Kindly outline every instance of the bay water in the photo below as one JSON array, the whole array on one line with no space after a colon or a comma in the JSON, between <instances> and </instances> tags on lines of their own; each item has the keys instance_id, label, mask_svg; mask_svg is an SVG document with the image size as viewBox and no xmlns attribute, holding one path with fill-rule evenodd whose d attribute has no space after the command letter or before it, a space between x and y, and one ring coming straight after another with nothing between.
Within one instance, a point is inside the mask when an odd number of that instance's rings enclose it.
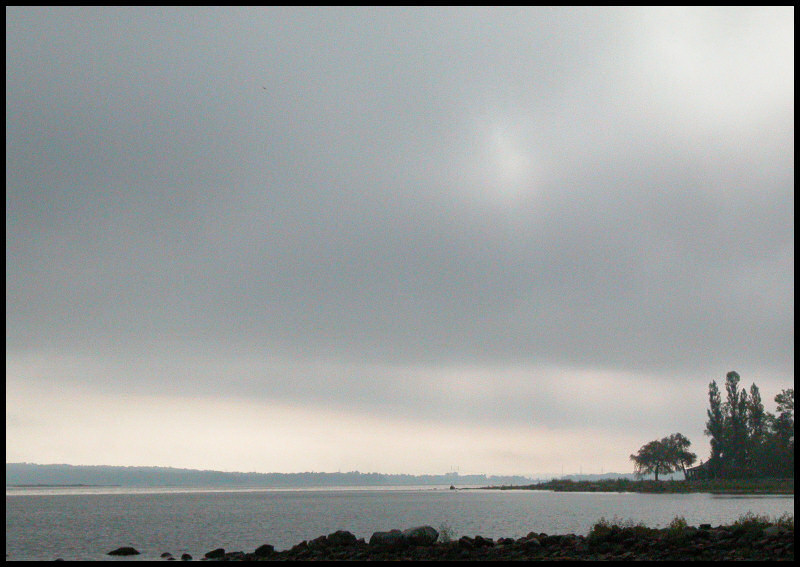
<instances>
[{"instance_id":1,"label":"bay water","mask_svg":"<svg viewBox=\"0 0 800 567\"><path fill-rule=\"evenodd\" d=\"M630 521L653 527L666 527L675 516L683 516L689 525L731 523L747 513L777 517L794 511L794 495L752 495L740 496L699 494L579 493L521 490L484 490L429 487L362 487L298 489L271 489L62 487L6 488L6 560L155 560L165 551L178 558L185 552L200 560L206 552L221 546L228 551L250 551L267 542L282 551L300 542L342 529L368 540L373 532L429 525L453 537L481 535L494 538L523 536L532 531L553 534L576 533L584 536L599 519ZM122 546L134 546L142 555L126 558L108 557L107 552Z\"/></svg>"}]
</instances>

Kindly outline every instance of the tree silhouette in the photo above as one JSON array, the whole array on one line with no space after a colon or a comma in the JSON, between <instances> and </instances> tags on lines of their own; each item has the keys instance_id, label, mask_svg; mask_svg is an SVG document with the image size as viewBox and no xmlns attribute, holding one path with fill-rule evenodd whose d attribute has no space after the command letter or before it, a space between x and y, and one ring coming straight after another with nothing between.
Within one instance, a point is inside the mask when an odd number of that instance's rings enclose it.
<instances>
[{"instance_id":1,"label":"tree silhouette","mask_svg":"<svg viewBox=\"0 0 800 567\"><path fill-rule=\"evenodd\" d=\"M719 470L722 464L722 456L724 452L724 448L725 438L724 437L725 425L720 392L715 381L712 381L709 385L709 401L710 407L707 411L708 420L706 424L706 428L705 433L711 437L710 442L711 447L710 466L713 472L714 476L718 476L721 471Z\"/></svg>"},{"instance_id":2,"label":"tree silhouette","mask_svg":"<svg viewBox=\"0 0 800 567\"><path fill-rule=\"evenodd\" d=\"M758 386L752 384L749 391L738 387L740 376L735 371L727 372L725 386L727 398L723 404L716 381L709 383L709 405L705 434L710 436L711 452L708 469L711 475L719 478L766 477L793 478L794 468L794 393L792 388L782 390L774 399L777 405L776 416L765 411Z\"/></svg>"},{"instance_id":3,"label":"tree silhouette","mask_svg":"<svg viewBox=\"0 0 800 567\"><path fill-rule=\"evenodd\" d=\"M635 465L634 472L639 476L650 473L654 475L657 482L660 474L668 474L680 469L685 473L685 468L695 462L696 455L688 451L691 442L679 432L659 440L654 440L641 447L637 453L629 456Z\"/></svg>"}]
</instances>

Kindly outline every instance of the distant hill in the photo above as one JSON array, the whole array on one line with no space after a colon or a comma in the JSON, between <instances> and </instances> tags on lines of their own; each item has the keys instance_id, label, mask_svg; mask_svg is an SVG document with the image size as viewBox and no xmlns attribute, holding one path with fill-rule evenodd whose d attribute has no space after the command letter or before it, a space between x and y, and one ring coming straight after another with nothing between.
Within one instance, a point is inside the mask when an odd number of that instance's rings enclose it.
<instances>
[{"instance_id":1,"label":"distant hill","mask_svg":"<svg viewBox=\"0 0 800 567\"><path fill-rule=\"evenodd\" d=\"M534 483L535 479L519 476L460 475L456 473L437 475L421 475L362 473L358 471L329 473L319 472L284 473L226 472L165 467L123 466L79 466L63 464L6 463L6 486L55 485L59 486L80 485L140 487L159 486L208 487L289 487L342 486L467 485L520 485Z\"/></svg>"}]
</instances>

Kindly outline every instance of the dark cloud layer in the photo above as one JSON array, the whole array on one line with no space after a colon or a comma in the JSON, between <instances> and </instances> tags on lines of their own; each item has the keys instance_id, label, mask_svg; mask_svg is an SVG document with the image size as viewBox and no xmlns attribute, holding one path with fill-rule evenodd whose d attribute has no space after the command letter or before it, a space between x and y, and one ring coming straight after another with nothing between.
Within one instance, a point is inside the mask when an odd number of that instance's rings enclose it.
<instances>
[{"instance_id":1,"label":"dark cloud layer","mask_svg":"<svg viewBox=\"0 0 800 567\"><path fill-rule=\"evenodd\" d=\"M475 365L583 368L705 380L741 363L789 378L793 375L793 26L791 9L199 9L9 9L6 22L7 289L7 355L45 351L93 356L146 357L167 345L186 359L203 352L261 357L255 383L288 398L307 396L308 388L281 390L268 357L379 366L383 373L355 372L373 389L364 402L385 404L398 378L385 368ZM495 416L517 412L505 398ZM435 404L399 392L395 398Z\"/></svg>"}]
</instances>

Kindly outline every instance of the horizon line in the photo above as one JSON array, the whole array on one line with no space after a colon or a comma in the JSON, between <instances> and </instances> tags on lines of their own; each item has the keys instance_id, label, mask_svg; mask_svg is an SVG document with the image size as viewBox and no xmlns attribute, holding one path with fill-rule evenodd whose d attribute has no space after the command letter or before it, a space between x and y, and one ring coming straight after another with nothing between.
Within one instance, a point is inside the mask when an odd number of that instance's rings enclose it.
<instances>
[{"instance_id":1,"label":"horizon line","mask_svg":"<svg viewBox=\"0 0 800 567\"><path fill-rule=\"evenodd\" d=\"M463 473L456 471L450 471L442 473L413 473L407 472L393 473L373 471L367 472L357 470L343 471L316 471L312 470L288 472L274 471L267 472L253 471L235 471L215 469L203 469L165 465L110 465L104 464L96 465L61 463L41 463L25 461L6 462L6 465L57 466L80 467L104 467L127 468L154 468L201 472L212 472L226 474L260 474L264 475L275 474L283 474L287 475L298 474L352 474L398 476L443 476L466 477L470 476L535 478L543 476L563 477L568 476L594 476L617 475L629 475L635 473L626 473L613 471L596 473L583 472L583 471L568 473L563 472L559 473L552 472L534 473Z\"/></svg>"}]
</instances>

